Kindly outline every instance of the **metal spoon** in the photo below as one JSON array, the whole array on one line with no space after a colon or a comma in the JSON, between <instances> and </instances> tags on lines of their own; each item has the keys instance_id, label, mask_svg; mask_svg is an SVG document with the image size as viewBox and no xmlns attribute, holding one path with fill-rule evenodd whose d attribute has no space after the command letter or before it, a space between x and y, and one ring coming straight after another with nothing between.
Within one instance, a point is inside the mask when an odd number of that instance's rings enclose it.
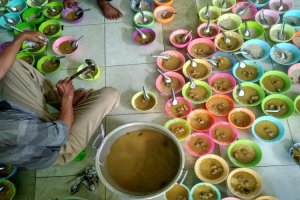
<instances>
[{"instance_id":1,"label":"metal spoon","mask_svg":"<svg viewBox=\"0 0 300 200\"><path fill-rule=\"evenodd\" d=\"M72 80L77 77L84 72L89 69L93 70L94 72L96 69L96 65L94 61L90 59L86 59L85 62L87 65L87 66L82 69L74 74L70 77L70 80Z\"/></svg>"},{"instance_id":2,"label":"metal spoon","mask_svg":"<svg viewBox=\"0 0 300 200\"><path fill-rule=\"evenodd\" d=\"M193 67L197 67L197 65L198 65L196 61L194 61L194 60L189 54L188 52L187 55L187 56L191 63L192 68Z\"/></svg>"},{"instance_id":3,"label":"metal spoon","mask_svg":"<svg viewBox=\"0 0 300 200\"><path fill-rule=\"evenodd\" d=\"M280 40L286 40L286 36L284 31L285 29L285 24L287 23L283 22L282 27L279 33L278 38Z\"/></svg>"},{"instance_id":4,"label":"metal spoon","mask_svg":"<svg viewBox=\"0 0 300 200\"><path fill-rule=\"evenodd\" d=\"M188 74L187 74L190 82L189 86L192 90L193 89L196 87L196 84L190 74L189 72Z\"/></svg>"},{"instance_id":5,"label":"metal spoon","mask_svg":"<svg viewBox=\"0 0 300 200\"><path fill-rule=\"evenodd\" d=\"M186 42L186 41L191 33L192 33L192 30L191 30L183 36L182 41L183 43Z\"/></svg>"},{"instance_id":6,"label":"metal spoon","mask_svg":"<svg viewBox=\"0 0 300 200\"><path fill-rule=\"evenodd\" d=\"M147 37L141 30L135 27L135 28L141 36L144 41Z\"/></svg>"},{"instance_id":7,"label":"metal spoon","mask_svg":"<svg viewBox=\"0 0 300 200\"><path fill-rule=\"evenodd\" d=\"M278 11L283 11L284 9L283 4L283 0L279 0L279 4Z\"/></svg>"},{"instance_id":8,"label":"metal spoon","mask_svg":"<svg viewBox=\"0 0 300 200\"><path fill-rule=\"evenodd\" d=\"M75 15L78 16L82 14L84 12L92 10L90 8L88 9L81 9L75 12Z\"/></svg>"},{"instance_id":9,"label":"metal spoon","mask_svg":"<svg viewBox=\"0 0 300 200\"><path fill-rule=\"evenodd\" d=\"M147 93L145 86L143 86L143 91L144 99L147 101L151 100L150 99L149 95Z\"/></svg>"},{"instance_id":10,"label":"metal spoon","mask_svg":"<svg viewBox=\"0 0 300 200\"><path fill-rule=\"evenodd\" d=\"M19 32L23 33L25 31L18 29L20 28L18 28L14 26L9 24L5 24L6 27L11 28Z\"/></svg>"},{"instance_id":11,"label":"metal spoon","mask_svg":"<svg viewBox=\"0 0 300 200\"><path fill-rule=\"evenodd\" d=\"M206 10L204 14L204 16L207 20L208 19L210 15L209 8L209 6L210 8L209 3L207 3Z\"/></svg>"},{"instance_id":12,"label":"metal spoon","mask_svg":"<svg viewBox=\"0 0 300 200\"><path fill-rule=\"evenodd\" d=\"M206 61L210 63L213 67L217 67L218 63L217 64L217 60L213 59L205 59Z\"/></svg>"},{"instance_id":13,"label":"metal spoon","mask_svg":"<svg viewBox=\"0 0 300 200\"><path fill-rule=\"evenodd\" d=\"M178 99L177 101L176 96L173 88L171 88L172 96L172 103L170 104L175 105L179 104L178 103Z\"/></svg>"},{"instance_id":14,"label":"metal spoon","mask_svg":"<svg viewBox=\"0 0 300 200\"><path fill-rule=\"evenodd\" d=\"M168 14L172 14L173 15L178 13L176 12L170 12L166 11L164 12L163 12L161 16L164 18L166 18Z\"/></svg>"},{"instance_id":15,"label":"metal spoon","mask_svg":"<svg viewBox=\"0 0 300 200\"><path fill-rule=\"evenodd\" d=\"M156 70L163 76L165 83L167 83L167 84L172 82L171 78L165 75L161 70L157 68Z\"/></svg>"},{"instance_id":16,"label":"metal spoon","mask_svg":"<svg viewBox=\"0 0 300 200\"><path fill-rule=\"evenodd\" d=\"M60 60L61 59L67 57L65 56L58 56L60 57L55 57L51 58L50 62L51 61L53 63L59 62Z\"/></svg>"},{"instance_id":17,"label":"metal spoon","mask_svg":"<svg viewBox=\"0 0 300 200\"><path fill-rule=\"evenodd\" d=\"M279 51L281 55L281 59L287 59L288 57L286 53L281 49L276 46L278 45L274 45L274 49L275 47L276 51Z\"/></svg>"},{"instance_id":18,"label":"metal spoon","mask_svg":"<svg viewBox=\"0 0 300 200\"><path fill-rule=\"evenodd\" d=\"M14 24L16 21L15 20L4 15L3 16L3 17L5 21L6 22L10 24Z\"/></svg>"},{"instance_id":19,"label":"metal spoon","mask_svg":"<svg viewBox=\"0 0 300 200\"><path fill-rule=\"evenodd\" d=\"M277 113L281 111L281 108L279 108L275 110L265 110L265 112L272 113Z\"/></svg>"},{"instance_id":20,"label":"metal spoon","mask_svg":"<svg viewBox=\"0 0 300 200\"><path fill-rule=\"evenodd\" d=\"M72 42L72 46L73 48L77 48L78 46L78 44L79 40L83 38L85 36L83 35L81 36L76 40Z\"/></svg>"},{"instance_id":21,"label":"metal spoon","mask_svg":"<svg viewBox=\"0 0 300 200\"><path fill-rule=\"evenodd\" d=\"M239 63L238 67L243 68L245 68L247 65L234 53L233 52L234 57L239 61Z\"/></svg>"},{"instance_id":22,"label":"metal spoon","mask_svg":"<svg viewBox=\"0 0 300 200\"><path fill-rule=\"evenodd\" d=\"M235 52L235 54L240 54L247 55L251 53L247 50L246 49L239 51Z\"/></svg>"},{"instance_id":23,"label":"metal spoon","mask_svg":"<svg viewBox=\"0 0 300 200\"><path fill-rule=\"evenodd\" d=\"M221 4L221 7L225 9L226 7L227 9L227 4L226 0L223 0Z\"/></svg>"},{"instance_id":24,"label":"metal spoon","mask_svg":"<svg viewBox=\"0 0 300 200\"><path fill-rule=\"evenodd\" d=\"M224 42L228 45L232 44L231 43L231 40L230 40L225 32L226 31L222 31L222 34L224 38Z\"/></svg>"},{"instance_id":25,"label":"metal spoon","mask_svg":"<svg viewBox=\"0 0 300 200\"><path fill-rule=\"evenodd\" d=\"M204 31L205 33L209 33L210 31L211 17L208 18L206 29L205 27Z\"/></svg>"},{"instance_id":26,"label":"metal spoon","mask_svg":"<svg viewBox=\"0 0 300 200\"><path fill-rule=\"evenodd\" d=\"M163 54L159 55L151 55L151 57L153 57L156 58L154 57L159 58L166 59L167 60L171 58L172 56L168 54Z\"/></svg>"},{"instance_id":27,"label":"metal spoon","mask_svg":"<svg viewBox=\"0 0 300 200\"><path fill-rule=\"evenodd\" d=\"M4 6L4 7L12 12L17 12L19 10L15 7Z\"/></svg>"},{"instance_id":28,"label":"metal spoon","mask_svg":"<svg viewBox=\"0 0 300 200\"><path fill-rule=\"evenodd\" d=\"M41 4L45 3L40 0L31 0L32 3L38 6L43 5Z\"/></svg>"},{"instance_id":29,"label":"metal spoon","mask_svg":"<svg viewBox=\"0 0 300 200\"><path fill-rule=\"evenodd\" d=\"M142 9L140 9L142 20L142 22L143 24L148 22L148 19L146 18L144 13Z\"/></svg>"},{"instance_id":30,"label":"metal spoon","mask_svg":"<svg viewBox=\"0 0 300 200\"><path fill-rule=\"evenodd\" d=\"M245 95L245 91L244 91L242 86L241 81L237 80L237 87L238 85L237 91L237 95L240 96L244 96Z\"/></svg>"},{"instance_id":31,"label":"metal spoon","mask_svg":"<svg viewBox=\"0 0 300 200\"><path fill-rule=\"evenodd\" d=\"M246 37L250 37L251 34L250 33L248 26L248 22L246 21L244 22L245 26L244 31L244 36Z\"/></svg>"},{"instance_id":32,"label":"metal spoon","mask_svg":"<svg viewBox=\"0 0 300 200\"><path fill-rule=\"evenodd\" d=\"M269 24L265 17L264 13L264 9L263 10L262 8L260 17L260 21L263 25L264 24L270 25Z\"/></svg>"},{"instance_id":33,"label":"metal spoon","mask_svg":"<svg viewBox=\"0 0 300 200\"><path fill-rule=\"evenodd\" d=\"M246 11L248 9L250 9L248 8L252 5L250 4L249 4L246 6L236 14L241 15L243 15Z\"/></svg>"},{"instance_id":34,"label":"metal spoon","mask_svg":"<svg viewBox=\"0 0 300 200\"><path fill-rule=\"evenodd\" d=\"M0 187L0 191L3 191L5 188L4 187Z\"/></svg>"}]
</instances>

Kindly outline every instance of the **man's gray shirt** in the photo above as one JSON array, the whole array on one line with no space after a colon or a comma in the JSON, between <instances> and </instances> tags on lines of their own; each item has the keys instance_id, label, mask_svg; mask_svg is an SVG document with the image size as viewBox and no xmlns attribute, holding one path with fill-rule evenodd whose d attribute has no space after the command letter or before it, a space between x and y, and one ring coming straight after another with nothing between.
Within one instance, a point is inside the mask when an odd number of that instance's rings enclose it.
<instances>
[{"instance_id":1,"label":"man's gray shirt","mask_svg":"<svg viewBox=\"0 0 300 200\"><path fill-rule=\"evenodd\" d=\"M10 109L0 110L0 163L17 165L18 166L25 167L29 169L37 169L49 167L54 163L58 155L61 146L65 144L67 139L67 127L64 121L59 120L50 122L46 122L39 118L36 113L22 107L11 102L6 102L10 105Z\"/></svg>"}]
</instances>

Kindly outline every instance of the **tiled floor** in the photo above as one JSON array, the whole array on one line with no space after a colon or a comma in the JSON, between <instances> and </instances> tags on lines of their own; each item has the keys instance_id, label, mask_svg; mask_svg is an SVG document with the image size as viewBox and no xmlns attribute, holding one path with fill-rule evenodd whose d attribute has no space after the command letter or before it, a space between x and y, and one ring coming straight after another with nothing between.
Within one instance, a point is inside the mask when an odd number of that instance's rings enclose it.
<instances>
[{"instance_id":1,"label":"tiled floor","mask_svg":"<svg viewBox=\"0 0 300 200\"><path fill-rule=\"evenodd\" d=\"M170 46L168 39L170 32L177 28L183 28L192 29L195 37L195 30L198 24L197 10L205 4L208 0L175 0L174 6L178 12L173 22L167 25L155 24L154 29L157 34L157 40L149 47L138 47L131 40L131 34L134 29L132 20L134 13L129 9L129 0L114 0L112 3L121 9L124 14L123 18L117 21L106 20L100 13L95 0L79 1L82 8L92 8L91 12L86 12L86 17L81 23L76 25L65 23L64 35L85 36L80 42L80 51L73 55L66 58L63 62L63 69L56 73L47 76L54 84L59 80L74 73L78 65L88 58L94 59L101 68L101 76L95 81L88 82L77 79L74 82L76 88L100 88L104 86L113 86L119 90L121 97L121 105L105 118L106 133L123 124L136 121L147 121L163 125L169 118L164 112L164 105L166 97L159 95L155 88L154 81L158 75L155 69L155 59L151 58L150 54L158 54L165 50L174 48ZM283 200L300 200L300 170L288 157L288 149L294 142L300 142L300 116L296 114L287 120L283 120L286 130L286 134L283 140L277 144L266 144L256 141L263 150L263 158L259 165L253 169L261 175L264 181L262 195L271 195ZM74 161L65 166L55 167L36 171L19 170L12 180L17 185L17 195L16 200L48 200L49 198L70 196L68 190L70 183L75 174L86 166L93 165L95 153L90 144L86 149L87 157L82 161ZM158 106L150 113L140 113L131 108L130 99L134 93L141 90L143 85L158 95ZM111 200L120 198L108 190L100 183L97 191L91 192L83 188L73 196L94 200ZM186 154L186 167L189 171L188 176L184 183L191 188L196 183L201 181L196 178L193 168L196 158ZM214 152L225 158L233 169L234 167L227 157L226 148L217 146ZM0 42L12 40L12 35L0 29ZM225 182L216 186L222 191L222 198L230 194L226 187ZM240 138L255 140L252 136L250 130L240 132ZM300 92L299 85L293 87L290 95L293 99ZM294 0L295 8L300 9L300 4L299 0ZM263 62L265 69L272 69L270 63ZM285 67L275 66L276 69L286 71ZM258 117L260 114L259 109L255 109ZM48 53L52 52L49 47ZM162 196L156 199L163 199Z\"/></svg>"}]
</instances>

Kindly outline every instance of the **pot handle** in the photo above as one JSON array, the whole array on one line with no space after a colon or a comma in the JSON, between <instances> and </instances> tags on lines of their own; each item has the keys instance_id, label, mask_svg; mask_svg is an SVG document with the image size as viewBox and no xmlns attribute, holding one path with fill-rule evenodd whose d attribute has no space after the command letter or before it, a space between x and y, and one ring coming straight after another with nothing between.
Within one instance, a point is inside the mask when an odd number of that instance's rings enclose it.
<instances>
[{"instance_id":1,"label":"pot handle","mask_svg":"<svg viewBox=\"0 0 300 200\"><path fill-rule=\"evenodd\" d=\"M102 142L105 137L105 132L103 124L101 122L100 127L100 132L99 134L95 139L92 145L92 147L96 152L97 150L100 146Z\"/></svg>"},{"instance_id":2,"label":"pot handle","mask_svg":"<svg viewBox=\"0 0 300 200\"><path fill-rule=\"evenodd\" d=\"M177 182L177 184L181 185L184 181L185 180L188 173L188 169L182 169L183 172L181 176Z\"/></svg>"}]
</instances>

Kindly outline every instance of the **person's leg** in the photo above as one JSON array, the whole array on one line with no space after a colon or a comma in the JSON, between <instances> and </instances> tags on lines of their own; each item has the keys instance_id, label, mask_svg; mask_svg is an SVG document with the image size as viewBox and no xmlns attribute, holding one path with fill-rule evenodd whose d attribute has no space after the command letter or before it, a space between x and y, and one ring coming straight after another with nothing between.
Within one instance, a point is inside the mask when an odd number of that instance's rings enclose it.
<instances>
[{"instance_id":1,"label":"person's leg","mask_svg":"<svg viewBox=\"0 0 300 200\"><path fill-rule=\"evenodd\" d=\"M107 0L97 0L99 6L105 18L106 17L108 19L115 20L121 18L123 15L118 9L111 5L109 1Z\"/></svg>"},{"instance_id":2,"label":"person's leg","mask_svg":"<svg viewBox=\"0 0 300 200\"><path fill-rule=\"evenodd\" d=\"M99 126L103 118L114 108L119 104L120 97L116 89L110 87L106 87L92 92L85 101L80 104L75 106L74 111L74 115L75 117L72 129L67 142L61 149L58 157L55 163L60 165L65 164L73 160L79 152L83 150L87 145L90 139L96 130Z\"/></svg>"}]
</instances>

